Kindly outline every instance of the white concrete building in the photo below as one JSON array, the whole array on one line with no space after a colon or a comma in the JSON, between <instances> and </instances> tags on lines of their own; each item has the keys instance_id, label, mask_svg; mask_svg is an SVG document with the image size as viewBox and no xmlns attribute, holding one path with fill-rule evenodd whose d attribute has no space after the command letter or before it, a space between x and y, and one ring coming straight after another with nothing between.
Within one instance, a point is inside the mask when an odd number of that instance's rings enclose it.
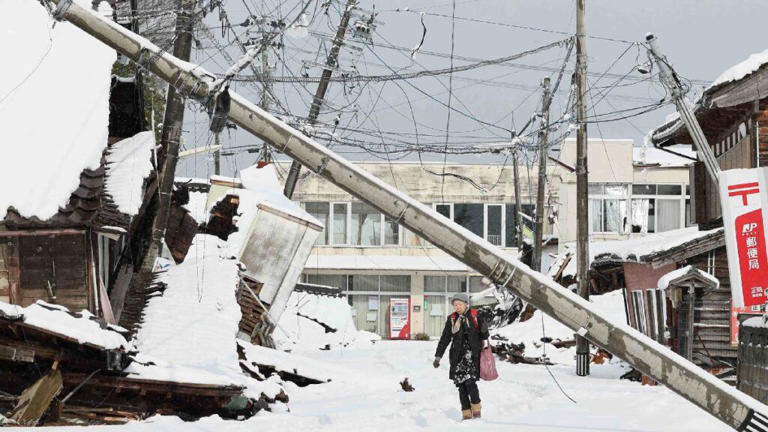
<instances>
[{"instance_id":1,"label":"white concrete building","mask_svg":"<svg viewBox=\"0 0 768 432\"><path fill-rule=\"evenodd\" d=\"M650 233L667 231L688 226L690 221L689 166L694 160L676 155L654 148L633 147L633 140L611 139L590 139L588 143L589 195L589 223L591 240L619 240ZM559 245L576 241L576 176L573 170L563 169L560 183L559 202ZM576 139L568 139L563 143L560 160L565 166L574 167L576 160ZM695 159L695 153L687 146L672 146L670 150Z\"/></svg>"},{"instance_id":2,"label":"white concrete building","mask_svg":"<svg viewBox=\"0 0 768 432\"><path fill-rule=\"evenodd\" d=\"M387 337L387 309L390 299L410 298L410 336L424 332L434 337L439 335L449 310L448 297L458 291L473 293L483 290L482 277L461 263L423 240L367 204L361 202L317 175L310 174L299 181L293 199L300 202L304 209L327 226L311 254L304 272L306 282L338 287L346 292L358 327ZM381 163L360 163L361 167L422 202L430 205L441 214L494 244L512 252L517 253L515 234L513 169L511 165L450 164L445 167L446 177L441 163L385 162ZM520 187L523 211L532 216L535 202L537 171L522 166ZM551 197L547 194L547 202L556 204L560 167L552 162L549 172ZM546 222L545 233L552 233L552 227Z\"/></svg>"}]
</instances>

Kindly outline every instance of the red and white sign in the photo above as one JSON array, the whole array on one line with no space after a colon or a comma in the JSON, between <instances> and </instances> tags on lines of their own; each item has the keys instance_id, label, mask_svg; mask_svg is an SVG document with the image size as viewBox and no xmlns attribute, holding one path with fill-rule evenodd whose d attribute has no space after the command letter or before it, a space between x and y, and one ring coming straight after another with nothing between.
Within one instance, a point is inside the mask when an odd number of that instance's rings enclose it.
<instances>
[{"instance_id":1,"label":"red and white sign","mask_svg":"<svg viewBox=\"0 0 768 432\"><path fill-rule=\"evenodd\" d=\"M766 231L768 224L765 211L768 206L768 183L766 179L768 168L726 170L720 173L720 195L724 225L733 303L734 308L748 307L765 304L765 291L768 287L768 257Z\"/></svg>"},{"instance_id":2,"label":"red and white sign","mask_svg":"<svg viewBox=\"0 0 768 432\"><path fill-rule=\"evenodd\" d=\"M388 322L389 336L390 339L410 339L410 298L391 298L389 306L389 318Z\"/></svg>"}]
</instances>

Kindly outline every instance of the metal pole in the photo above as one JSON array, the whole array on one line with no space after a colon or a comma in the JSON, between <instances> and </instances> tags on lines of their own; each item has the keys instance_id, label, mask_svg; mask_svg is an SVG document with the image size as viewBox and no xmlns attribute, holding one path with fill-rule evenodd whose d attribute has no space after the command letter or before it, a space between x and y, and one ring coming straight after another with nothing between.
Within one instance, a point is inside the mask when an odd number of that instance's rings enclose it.
<instances>
[{"instance_id":1,"label":"metal pole","mask_svg":"<svg viewBox=\"0 0 768 432\"><path fill-rule=\"evenodd\" d=\"M542 107L540 127L538 135L539 137L539 166L537 190L536 219L535 226L533 250L532 264L531 268L536 271L541 271L543 233L544 205L546 182L546 174L548 154L549 109L551 100L550 82L550 78L546 77L542 84L544 91L542 98Z\"/></svg>"},{"instance_id":2,"label":"metal pole","mask_svg":"<svg viewBox=\"0 0 768 432\"><path fill-rule=\"evenodd\" d=\"M576 67L577 105L576 109L577 135L577 159L576 163L577 191L577 289L578 295L585 299L589 299L589 228L587 148L588 140L586 119L587 77L586 65L587 61L586 49L585 6L586 0L576 0L577 13L576 56ZM590 352L588 340L580 335L576 335L576 375L581 376L589 375Z\"/></svg>"},{"instance_id":3,"label":"metal pole","mask_svg":"<svg viewBox=\"0 0 768 432\"><path fill-rule=\"evenodd\" d=\"M627 362L735 429L744 430L764 430L762 424L768 424L767 407L760 402L732 387L624 323L615 323L593 308L591 304L549 278L531 269L503 251L438 214L429 207L401 192L292 128L232 91L229 117L234 123L258 137L271 143L276 149L297 160L345 191L372 205L410 230L493 281L496 285L505 287L543 312ZM65 0L52 0L66 6L57 9L57 18L65 19L136 62L144 50L157 57L148 68L160 78L175 85L181 94L202 101L206 100L216 80L215 76L197 65L182 61L119 25L76 3Z\"/></svg>"},{"instance_id":4,"label":"metal pole","mask_svg":"<svg viewBox=\"0 0 768 432\"><path fill-rule=\"evenodd\" d=\"M650 53L654 58L659 68L660 76L662 84L669 90L673 98L676 108L692 139L700 159L704 162L705 166L710 177L716 187L719 183L719 174L720 168L716 158L691 108L691 105L685 97L685 93L682 85L677 75L666 57L661 54L658 48L657 40L653 34L649 33L645 36L648 43Z\"/></svg>"},{"instance_id":5,"label":"metal pole","mask_svg":"<svg viewBox=\"0 0 768 432\"><path fill-rule=\"evenodd\" d=\"M329 85L330 79L334 69L338 67L338 55L343 42L352 11L358 0L347 0L344 11L335 36L331 50L327 58L323 72L311 105L308 120L309 124L314 124L319 116L320 109ZM290 199L293 194L301 168L301 164L294 159L291 165L284 187L284 195Z\"/></svg>"}]
</instances>

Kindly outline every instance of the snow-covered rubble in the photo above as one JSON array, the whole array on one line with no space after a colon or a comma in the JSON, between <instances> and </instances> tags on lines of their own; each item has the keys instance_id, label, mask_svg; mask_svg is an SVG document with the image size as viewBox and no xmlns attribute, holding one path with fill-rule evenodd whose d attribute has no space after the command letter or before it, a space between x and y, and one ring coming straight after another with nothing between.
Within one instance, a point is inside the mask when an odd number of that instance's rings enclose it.
<instances>
[{"instance_id":1,"label":"snow-covered rubble","mask_svg":"<svg viewBox=\"0 0 768 432\"><path fill-rule=\"evenodd\" d=\"M529 357L537 357L545 355L555 363L573 363L575 356L575 348L555 348L549 344L542 344L541 339L545 336L557 341L557 339L566 340L574 338L574 331L537 309L532 318L523 322L516 321L502 328L491 330L491 334L506 337L510 343L525 343L525 355ZM590 296L590 301L594 309L604 314L603 316L615 323L626 323L626 318L624 300L620 289L598 296Z\"/></svg>"},{"instance_id":2,"label":"snow-covered rubble","mask_svg":"<svg viewBox=\"0 0 768 432\"><path fill-rule=\"evenodd\" d=\"M337 349L355 345L368 343L381 339L376 334L356 329L346 298L318 295L294 291L289 299L287 306L278 323L278 327L274 332L273 337L279 349L288 350L310 351L320 349ZM334 330L329 332L320 323Z\"/></svg>"},{"instance_id":3,"label":"snow-covered rubble","mask_svg":"<svg viewBox=\"0 0 768 432\"><path fill-rule=\"evenodd\" d=\"M21 320L25 325L38 328L50 333L76 340L80 343L107 350L119 349L130 351L132 347L123 335L128 331L118 326L110 325L103 326L91 313L86 310L76 313L71 312L64 307L39 300L35 303L26 307L0 302L0 316L13 320Z\"/></svg>"},{"instance_id":4,"label":"snow-covered rubble","mask_svg":"<svg viewBox=\"0 0 768 432\"><path fill-rule=\"evenodd\" d=\"M107 142L111 67L116 58L114 51L68 22L60 22L52 29L53 20L38 2L23 0L3 0L0 4L0 51L7 60L0 81L0 137L4 153L0 161L0 183L14 187L4 187L0 197L0 218L4 217L9 206L16 208L22 216L48 219L67 203L70 195L79 186L81 170L98 168ZM90 9L91 1L75 0Z\"/></svg>"},{"instance_id":5,"label":"snow-covered rubble","mask_svg":"<svg viewBox=\"0 0 768 432\"><path fill-rule=\"evenodd\" d=\"M589 250L590 258L588 262L592 263L597 258L603 256L621 260L636 261L647 255L668 250L698 239L720 232L722 228L705 231L700 231L696 225L692 227L635 237L625 240L590 242ZM559 270L567 256L572 256L562 273L563 276L576 276L577 262L575 256L576 248L574 243L567 243L550 268L549 275L551 276Z\"/></svg>"},{"instance_id":6,"label":"snow-covered rubble","mask_svg":"<svg viewBox=\"0 0 768 432\"><path fill-rule=\"evenodd\" d=\"M258 399L262 392L272 399L281 389L276 378L260 382L244 375L240 368L236 339L241 313L236 298L239 276L238 262L226 256L226 243L216 237L202 234L196 236L184 262L168 269L157 281L167 286L163 293L150 299L145 309L142 324L136 335L137 360L125 370L133 376L148 379L201 384L244 386L244 395Z\"/></svg>"}]
</instances>

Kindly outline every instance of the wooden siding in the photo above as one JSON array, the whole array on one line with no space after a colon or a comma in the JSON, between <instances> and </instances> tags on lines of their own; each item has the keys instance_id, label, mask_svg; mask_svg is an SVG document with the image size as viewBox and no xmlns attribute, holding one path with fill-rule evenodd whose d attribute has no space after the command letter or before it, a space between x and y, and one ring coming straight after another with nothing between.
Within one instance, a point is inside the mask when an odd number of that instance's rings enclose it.
<instances>
[{"instance_id":1,"label":"wooden siding","mask_svg":"<svg viewBox=\"0 0 768 432\"><path fill-rule=\"evenodd\" d=\"M86 238L85 234L56 236L38 236L20 237L18 240L20 276L18 305L27 306L39 299L49 302L62 305L74 311L89 309L89 286L88 279ZM52 291L48 288L49 281L52 285Z\"/></svg>"}]
</instances>

